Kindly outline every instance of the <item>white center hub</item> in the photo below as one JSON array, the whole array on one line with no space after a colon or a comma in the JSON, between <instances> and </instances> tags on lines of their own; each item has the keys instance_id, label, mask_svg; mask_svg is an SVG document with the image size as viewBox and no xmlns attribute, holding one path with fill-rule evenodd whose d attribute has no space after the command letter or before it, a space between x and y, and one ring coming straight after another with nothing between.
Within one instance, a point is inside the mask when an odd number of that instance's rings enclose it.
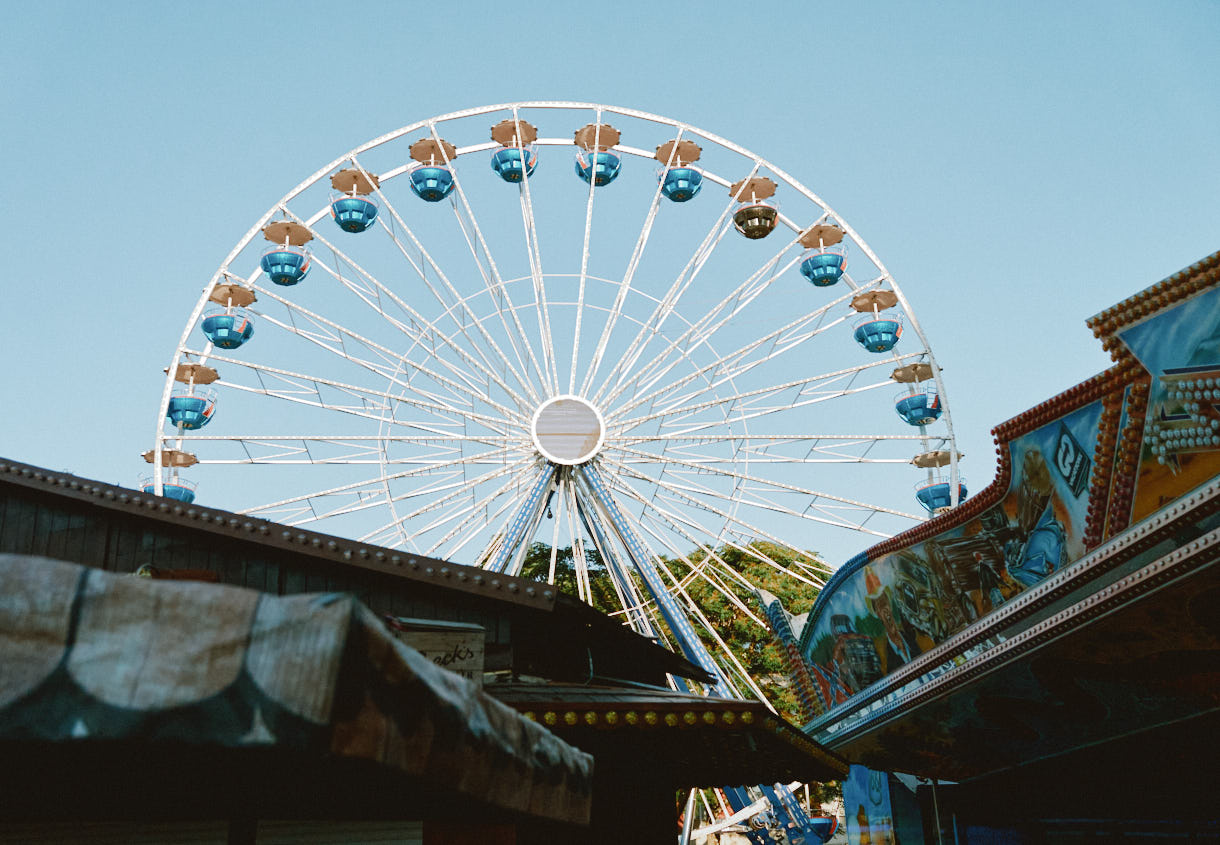
<instances>
[{"instance_id":1,"label":"white center hub","mask_svg":"<svg viewBox=\"0 0 1220 845\"><path fill-rule=\"evenodd\" d=\"M562 465L577 465L591 460L600 450L604 442L605 426L601 415L596 408L585 399L572 395L561 395L547 400L534 413L531 428L532 437L539 452L551 462Z\"/></svg>"}]
</instances>

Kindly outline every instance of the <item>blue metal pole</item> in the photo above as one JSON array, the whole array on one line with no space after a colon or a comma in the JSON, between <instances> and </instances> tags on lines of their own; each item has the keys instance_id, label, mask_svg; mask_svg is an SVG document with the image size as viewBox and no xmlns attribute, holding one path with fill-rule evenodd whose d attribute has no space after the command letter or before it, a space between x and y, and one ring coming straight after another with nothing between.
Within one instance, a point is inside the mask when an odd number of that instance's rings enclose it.
<instances>
[{"instance_id":1,"label":"blue metal pole","mask_svg":"<svg viewBox=\"0 0 1220 845\"><path fill-rule=\"evenodd\" d=\"M497 572L503 572L513 553L523 541L529 527L536 524L536 518L541 512L541 508L545 500L545 495L551 484L555 474L555 466L548 463L539 473L527 496L519 507L510 523L502 544L484 568Z\"/></svg>"}]
</instances>

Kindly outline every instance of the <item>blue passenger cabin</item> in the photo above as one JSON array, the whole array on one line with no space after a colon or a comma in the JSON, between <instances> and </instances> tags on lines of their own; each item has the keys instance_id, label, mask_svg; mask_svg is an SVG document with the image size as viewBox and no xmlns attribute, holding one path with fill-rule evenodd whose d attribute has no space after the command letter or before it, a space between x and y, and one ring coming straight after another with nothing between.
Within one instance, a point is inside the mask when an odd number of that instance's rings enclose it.
<instances>
[{"instance_id":1,"label":"blue passenger cabin","mask_svg":"<svg viewBox=\"0 0 1220 845\"><path fill-rule=\"evenodd\" d=\"M528 176L532 176L538 163L538 156L535 150L529 147L522 149L515 147L505 147L493 152L491 159L491 167L505 182L518 183Z\"/></svg>"},{"instance_id":2,"label":"blue passenger cabin","mask_svg":"<svg viewBox=\"0 0 1220 845\"><path fill-rule=\"evenodd\" d=\"M170 422L177 427L188 430L200 429L210 421L214 413L216 404L215 392L211 389L194 386L180 388L171 395L167 411L167 416Z\"/></svg>"},{"instance_id":3,"label":"blue passenger cabin","mask_svg":"<svg viewBox=\"0 0 1220 845\"><path fill-rule=\"evenodd\" d=\"M936 514L939 510L952 507L952 488L950 482L937 478L930 482L924 481L916 485L916 497L920 503L930 514ZM959 493L958 498L959 503L965 500L968 493L965 483L965 479L959 477L958 489Z\"/></svg>"},{"instance_id":4,"label":"blue passenger cabin","mask_svg":"<svg viewBox=\"0 0 1220 845\"><path fill-rule=\"evenodd\" d=\"M455 183L452 171L448 166L439 164L427 164L414 167L408 174L409 183L412 190L417 196L428 202L438 202L449 196L454 189Z\"/></svg>"},{"instance_id":5,"label":"blue passenger cabin","mask_svg":"<svg viewBox=\"0 0 1220 845\"><path fill-rule=\"evenodd\" d=\"M311 257L310 253L302 247L287 244L270 247L263 255L260 262L262 269L273 283L284 286L294 285L304 279L310 269Z\"/></svg>"},{"instance_id":6,"label":"blue passenger cabin","mask_svg":"<svg viewBox=\"0 0 1220 845\"><path fill-rule=\"evenodd\" d=\"M226 310L214 310L206 314L200 327L210 343L218 348L230 350L240 347L252 337L255 324L244 309L233 308Z\"/></svg>"},{"instance_id":7,"label":"blue passenger cabin","mask_svg":"<svg viewBox=\"0 0 1220 845\"><path fill-rule=\"evenodd\" d=\"M331 214L336 223L345 231L351 233L358 233L367 230L374 222L378 213L378 206L373 200L365 196L351 195L343 195L333 200L331 204Z\"/></svg>"},{"instance_id":8,"label":"blue passenger cabin","mask_svg":"<svg viewBox=\"0 0 1220 845\"><path fill-rule=\"evenodd\" d=\"M810 250L805 253L800 264L800 272L812 284L819 287L828 287L837 283L842 276L846 265L846 252L844 247L829 247L822 250Z\"/></svg>"},{"instance_id":9,"label":"blue passenger cabin","mask_svg":"<svg viewBox=\"0 0 1220 845\"><path fill-rule=\"evenodd\" d=\"M603 186L609 184L619 175L622 165L622 158L612 151L601 151L594 153L582 150L577 153L575 163L575 169L578 176L587 183L592 179L595 186Z\"/></svg>"},{"instance_id":10,"label":"blue passenger cabin","mask_svg":"<svg viewBox=\"0 0 1220 845\"><path fill-rule=\"evenodd\" d=\"M907 392L900 393L895 399L895 408L898 414L904 421L913 426L920 426L932 424L943 414L943 408L936 390L934 386L929 385L924 388L920 389L913 393Z\"/></svg>"},{"instance_id":11,"label":"blue passenger cabin","mask_svg":"<svg viewBox=\"0 0 1220 845\"><path fill-rule=\"evenodd\" d=\"M192 482L182 478L171 478L162 482L162 495L169 498L188 504L193 502L196 497L196 485ZM155 493L155 479L151 477L146 477L141 480L140 488L143 492L150 495Z\"/></svg>"},{"instance_id":12,"label":"blue passenger cabin","mask_svg":"<svg viewBox=\"0 0 1220 845\"><path fill-rule=\"evenodd\" d=\"M701 173L697 169L686 167L675 167L661 169L658 174L662 193L666 198L674 202L685 202L695 197L701 189L703 178Z\"/></svg>"},{"instance_id":13,"label":"blue passenger cabin","mask_svg":"<svg viewBox=\"0 0 1220 845\"><path fill-rule=\"evenodd\" d=\"M880 353L891 350L900 338L902 331L902 324L899 317L882 317L874 314L866 316L855 324L854 337L859 344L869 352Z\"/></svg>"}]
</instances>

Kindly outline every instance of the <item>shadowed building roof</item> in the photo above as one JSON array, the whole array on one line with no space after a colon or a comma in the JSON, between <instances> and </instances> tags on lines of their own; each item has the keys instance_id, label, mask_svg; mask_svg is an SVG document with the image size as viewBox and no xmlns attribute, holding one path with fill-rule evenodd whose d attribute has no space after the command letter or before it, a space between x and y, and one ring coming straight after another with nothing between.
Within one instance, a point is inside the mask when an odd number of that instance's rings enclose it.
<instances>
[{"instance_id":1,"label":"shadowed building roof","mask_svg":"<svg viewBox=\"0 0 1220 845\"><path fill-rule=\"evenodd\" d=\"M420 817L445 811L519 814L566 822L587 823L591 802L592 758L477 689L476 685L441 669L387 633L380 621L349 595L330 593L278 597L230 586L133 578L45 559L2 554L0 558L0 745L38 752L7 755L4 789L10 813L64 794L58 787L41 793L47 758L75 759L77 765L100 777L102 758L120 770L134 802L189 809L190 797L206 790L214 813L227 803L223 778L245 784L251 794L288 817L319 811L308 802L321 783L343 792L342 781L353 778L367 791L401 807L421 798ZM160 767L172 768L179 762L169 781L146 780ZM332 795L326 812L343 816L344 804ZM250 772L276 772L275 778L259 785ZM118 806L124 799L102 790Z\"/></svg>"}]
</instances>

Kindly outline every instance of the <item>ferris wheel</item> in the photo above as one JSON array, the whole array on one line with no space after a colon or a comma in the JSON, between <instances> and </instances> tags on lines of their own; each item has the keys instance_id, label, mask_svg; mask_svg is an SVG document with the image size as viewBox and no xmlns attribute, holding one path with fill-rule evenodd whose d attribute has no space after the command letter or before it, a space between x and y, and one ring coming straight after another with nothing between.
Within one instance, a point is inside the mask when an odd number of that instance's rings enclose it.
<instances>
[{"instance_id":1,"label":"ferris wheel","mask_svg":"<svg viewBox=\"0 0 1220 845\"><path fill-rule=\"evenodd\" d=\"M711 627L688 588L698 582L728 595L741 612L765 626L761 611L740 598L751 586L723 559L731 549L760 559L779 575L819 587L829 570L808 554L828 532L848 533L864 548L956 503L965 494L941 372L907 298L871 249L829 205L782 170L745 148L688 124L625 108L572 102L524 102L469 109L416 122L357 147L318 170L277 201L238 242L201 293L168 364L144 490L190 502L197 492L187 473L204 482L203 500L249 514L516 575L537 541L549 548L548 578L554 580L561 550L571 558L580 597L590 600L600 579L609 584L625 622L677 645L721 679L728 694L763 694L729 650L710 655L682 642Z\"/></svg>"}]
</instances>

